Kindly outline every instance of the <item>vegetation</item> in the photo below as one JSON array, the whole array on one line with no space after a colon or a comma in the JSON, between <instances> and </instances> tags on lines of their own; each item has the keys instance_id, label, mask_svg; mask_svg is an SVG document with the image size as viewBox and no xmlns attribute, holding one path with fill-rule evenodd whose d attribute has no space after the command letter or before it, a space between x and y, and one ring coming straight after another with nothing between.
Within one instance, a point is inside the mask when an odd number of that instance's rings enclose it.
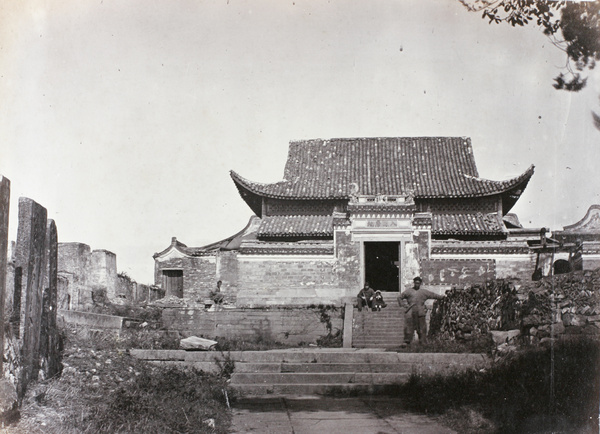
<instances>
[{"instance_id":1,"label":"vegetation","mask_svg":"<svg viewBox=\"0 0 600 434\"><path fill-rule=\"evenodd\" d=\"M442 375L430 376L412 375L409 381L396 391L405 401L409 409L426 413L444 414L450 424L460 432L498 432L509 433L546 432L597 432L600 389L600 343L596 340L563 341L554 348L530 349L514 354L499 362L487 371L469 371L453 375Z\"/></svg>"},{"instance_id":2,"label":"vegetation","mask_svg":"<svg viewBox=\"0 0 600 434\"><path fill-rule=\"evenodd\" d=\"M62 376L32 385L23 403L20 423L4 429L8 434L65 433L96 433L100 432L121 433L227 433L230 421L226 378L196 370L158 366L135 359L127 352L128 341L102 336L83 337L69 332L63 360L64 366Z\"/></svg>"},{"instance_id":3,"label":"vegetation","mask_svg":"<svg viewBox=\"0 0 600 434\"><path fill-rule=\"evenodd\" d=\"M471 11L482 12L482 18L489 20L490 24L507 23L514 27L532 24L537 25L556 47L564 51L568 55L565 67L566 73L560 73L555 79L554 88L570 91L578 91L585 87L587 79L583 73L592 70L600 59L600 0L579 2L569 1L539 0L499 0L483 1L459 0Z\"/></svg>"}]
</instances>

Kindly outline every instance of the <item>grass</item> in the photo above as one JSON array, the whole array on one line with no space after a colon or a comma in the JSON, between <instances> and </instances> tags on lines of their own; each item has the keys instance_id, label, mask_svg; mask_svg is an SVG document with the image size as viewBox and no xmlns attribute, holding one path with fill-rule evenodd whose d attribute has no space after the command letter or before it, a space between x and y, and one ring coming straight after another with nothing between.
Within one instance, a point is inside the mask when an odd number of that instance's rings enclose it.
<instances>
[{"instance_id":1,"label":"grass","mask_svg":"<svg viewBox=\"0 0 600 434\"><path fill-rule=\"evenodd\" d=\"M20 423L4 429L7 434L68 433L224 433L228 432L231 417L228 408L229 393L226 378L193 369L159 366L132 358L123 345L126 341L107 336L101 339L95 336L90 339L68 333L67 345L63 357L64 368L61 377L31 385L22 405Z\"/></svg>"},{"instance_id":2,"label":"grass","mask_svg":"<svg viewBox=\"0 0 600 434\"><path fill-rule=\"evenodd\" d=\"M591 340L564 341L552 349L529 349L500 361L487 371L468 371L453 375L420 376L415 374L397 392L405 401L409 409L425 413L442 414L461 432L490 432L513 433L544 432L597 432L600 389L600 342Z\"/></svg>"}]
</instances>

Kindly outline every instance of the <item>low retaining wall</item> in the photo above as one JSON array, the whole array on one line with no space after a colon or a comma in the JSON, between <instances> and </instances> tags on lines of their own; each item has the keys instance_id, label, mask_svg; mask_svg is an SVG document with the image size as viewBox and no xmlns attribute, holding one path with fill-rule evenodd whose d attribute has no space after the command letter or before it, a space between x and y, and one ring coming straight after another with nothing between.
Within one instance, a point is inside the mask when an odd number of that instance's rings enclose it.
<instances>
[{"instance_id":1,"label":"low retaining wall","mask_svg":"<svg viewBox=\"0 0 600 434\"><path fill-rule=\"evenodd\" d=\"M163 326L172 331L178 331L183 335L189 336L193 335L218 340L218 338L241 339L269 342L279 342L294 345L302 343L315 343L318 339L326 336L331 332L343 329L343 309L329 306L322 307L301 307L245 308L225 309L218 311L208 311L204 309L181 307L175 307L165 308L163 312Z\"/></svg>"},{"instance_id":2,"label":"low retaining wall","mask_svg":"<svg viewBox=\"0 0 600 434\"><path fill-rule=\"evenodd\" d=\"M58 316L63 318L67 324L71 324L88 327L91 329L101 329L120 330L123 325L123 317L85 312L62 310L58 310Z\"/></svg>"}]
</instances>

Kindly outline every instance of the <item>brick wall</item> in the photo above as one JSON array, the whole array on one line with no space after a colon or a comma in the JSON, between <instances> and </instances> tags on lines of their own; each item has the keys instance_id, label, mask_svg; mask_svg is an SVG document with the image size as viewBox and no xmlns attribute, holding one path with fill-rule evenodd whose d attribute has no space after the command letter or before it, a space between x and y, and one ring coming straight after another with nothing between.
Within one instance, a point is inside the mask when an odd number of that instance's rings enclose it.
<instances>
[{"instance_id":1,"label":"brick wall","mask_svg":"<svg viewBox=\"0 0 600 434\"><path fill-rule=\"evenodd\" d=\"M199 256L197 257L178 257L155 263L155 283L164 289L163 275L162 271L166 269L175 269L183 271L183 298L190 300L203 300L208 298L209 292L216 287L216 280L217 261L216 256Z\"/></svg>"},{"instance_id":2,"label":"brick wall","mask_svg":"<svg viewBox=\"0 0 600 434\"><path fill-rule=\"evenodd\" d=\"M216 280L221 280L222 284L221 291L224 295L226 301L232 303L236 303L236 296L241 286L239 279L238 254L236 251L223 251L218 253L217 260L217 273ZM215 283L210 289L214 288Z\"/></svg>"},{"instance_id":3,"label":"brick wall","mask_svg":"<svg viewBox=\"0 0 600 434\"><path fill-rule=\"evenodd\" d=\"M532 255L521 255L520 257L516 257L504 259L496 259L496 278L517 278L523 281L530 281L535 268L535 257Z\"/></svg>"},{"instance_id":4,"label":"brick wall","mask_svg":"<svg viewBox=\"0 0 600 434\"><path fill-rule=\"evenodd\" d=\"M422 270L421 276L425 285L431 285L454 286L461 287L465 285L470 285L483 283L488 279L494 279L496 276L496 262L492 259L434 259L421 262Z\"/></svg>"},{"instance_id":5,"label":"brick wall","mask_svg":"<svg viewBox=\"0 0 600 434\"><path fill-rule=\"evenodd\" d=\"M350 233L346 233L343 229L335 232L335 245L337 256L337 262L334 266L335 272L338 276L341 296L352 296L356 295L362 286L360 279L360 243L352 241Z\"/></svg>"},{"instance_id":6,"label":"brick wall","mask_svg":"<svg viewBox=\"0 0 600 434\"><path fill-rule=\"evenodd\" d=\"M197 336L217 340L221 337L254 340L274 341L294 345L301 343L315 343L318 338L327 335L327 325L320 320L323 309L315 308L277 308L255 309L225 309L221 311L209 312L202 309L178 308L165 308L163 312L163 323L170 330L177 330L185 336ZM333 332L343 329L342 308L324 310L330 317Z\"/></svg>"},{"instance_id":7,"label":"brick wall","mask_svg":"<svg viewBox=\"0 0 600 434\"><path fill-rule=\"evenodd\" d=\"M339 278L335 260L331 258L301 258L290 256L256 257L239 257L238 267L240 276L243 276L243 285L237 293L237 305L256 306L275 304L294 305L303 305L315 303L339 303L342 294L339 288Z\"/></svg>"}]
</instances>

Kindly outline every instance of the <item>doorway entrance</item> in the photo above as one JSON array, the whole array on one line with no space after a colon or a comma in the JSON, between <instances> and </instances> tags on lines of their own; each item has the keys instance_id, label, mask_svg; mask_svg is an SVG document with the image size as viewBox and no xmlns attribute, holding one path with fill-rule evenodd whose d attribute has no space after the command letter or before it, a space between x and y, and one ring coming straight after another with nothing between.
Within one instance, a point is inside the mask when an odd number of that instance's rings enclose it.
<instances>
[{"instance_id":1,"label":"doorway entrance","mask_svg":"<svg viewBox=\"0 0 600 434\"><path fill-rule=\"evenodd\" d=\"M394 292L399 292L399 287L400 264L399 257L399 242L364 242L364 254L365 280L375 290Z\"/></svg>"}]
</instances>

